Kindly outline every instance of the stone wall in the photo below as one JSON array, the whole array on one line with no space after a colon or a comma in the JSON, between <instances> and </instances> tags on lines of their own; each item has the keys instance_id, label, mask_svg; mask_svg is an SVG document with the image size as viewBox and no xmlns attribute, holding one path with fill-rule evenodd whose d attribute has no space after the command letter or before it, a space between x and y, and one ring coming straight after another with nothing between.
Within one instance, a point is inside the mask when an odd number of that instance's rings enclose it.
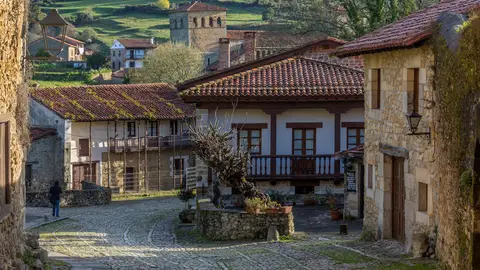
<instances>
[{"instance_id":1,"label":"stone wall","mask_svg":"<svg viewBox=\"0 0 480 270\"><path fill-rule=\"evenodd\" d=\"M435 196L435 188L432 170L434 159L433 142L421 136L410 136L405 116L409 111L409 103L413 97L407 93L407 74L408 68L419 68L419 113L423 116L417 132L424 132L428 129L434 133L434 127L432 123L432 112L429 101L433 95L431 83L432 73L430 67L433 63L433 57L430 47L426 45L417 49L402 50L373 54L364 56L366 83L365 98L366 102L365 119L365 169L368 175L368 165L373 166L373 187L365 189L365 215L364 222L365 230L379 238L392 238L392 187L393 161L392 157L405 159L403 168L404 172L402 180L405 186L405 246L408 251L412 245L412 235L419 233L429 234L435 227L435 211L433 203ZM381 69L381 96L380 109L371 109L371 81L372 69ZM419 183L428 184L428 209L424 211L419 211Z\"/></svg>"},{"instance_id":2,"label":"stone wall","mask_svg":"<svg viewBox=\"0 0 480 270\"><path fill-rule=\"evenodd\" d=\"M268 215L264 213L256 215L252 214L248 214L244 211L221 209L217 209L211 204L201 204L200 208L197 212L197 227L204 236L212 240L238 240L243 239L247 240L262 239L266 239L269 226L276 226L278 231L281 236L289 235L294 233L294 218L292 213L288 214Z\"/></svg>"},{"instance_id":3,"label":"stone wall","mask_svg":"<svg viewBox=\"0 0 480 270\"><path fill-rule=\"evenodd\" d=\"M25 31L21 31L26 25L28 1L20 0L11 0L7 1L0 1L0 31L2 35L0 39L0 119L9 122L10 143L9 147L10 153L10 169L9 186L10 200L0 196L0 200L5 203L0 211L0 269L22 269L22 262L21 258L23 238L22 236L24 216L23 174L25 150L28 143L29 136L27 127L28 99L28 93L24 79L25 65L23 55L24 49L23 45L26 41L24 35Z\"/></svg>"},{"instance_id":4,"label":"stone wall","mask_svg":"<svg viewBox=\"0 0 480 270\"><path fill-rule=\"evenodd\" d=\"M31 178L29 182L26 182L26 192L35 192L48 191L55 181L63 182L63 169L64 171L63 160L64 156L63 149L63 143L58 136L52 136L48 137L42 138L32 142L29 151L26 164L31 166Z\"/></svg>"},{"instance_id":5,"label":"stone wall","mask_svg":"<svg viewBox=\"0 0 480 270\"><path fill-rule=\"evenodd\" d=\"M110 188L101 188L103 189L81 190L65 190L62 194L60 203L61 207L77 207L109 204L111 201L112 193ZM48 192L26 192L26 202L27 206L32 207L50 207L49 196Z\"/></svg>"}]
</instances>

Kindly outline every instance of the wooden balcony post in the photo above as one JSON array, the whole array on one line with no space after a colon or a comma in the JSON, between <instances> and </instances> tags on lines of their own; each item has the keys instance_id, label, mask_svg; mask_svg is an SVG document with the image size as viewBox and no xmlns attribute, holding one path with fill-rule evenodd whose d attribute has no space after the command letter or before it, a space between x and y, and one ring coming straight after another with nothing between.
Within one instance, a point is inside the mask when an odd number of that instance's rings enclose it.
<instances>
[{"instance_id":1,"label":"wooden balcony post","mask_svg":"<svg viewBox=\"0 0 480 270\"><path fill-rule=\"evenodd\" d=\"M335 152L339 152L341 148L341 113L335 113ZM336 174L340 174L340 160L335 160L334 167L334 173Z\"/></svg>"},{"instance_id":2,"label":"wooden balcony post","mask_svg":"<svg viewBox=\"0 0 480 270\"><path fill-rule=\"evenodd\" d=\"M270 163L270 175L272 176L276 176L276 156L277 134L277 115L282 113L285 109L263 109L264 113L269 114L270 116L270 156L271 154Z\"/></svg>"}]
</instances>

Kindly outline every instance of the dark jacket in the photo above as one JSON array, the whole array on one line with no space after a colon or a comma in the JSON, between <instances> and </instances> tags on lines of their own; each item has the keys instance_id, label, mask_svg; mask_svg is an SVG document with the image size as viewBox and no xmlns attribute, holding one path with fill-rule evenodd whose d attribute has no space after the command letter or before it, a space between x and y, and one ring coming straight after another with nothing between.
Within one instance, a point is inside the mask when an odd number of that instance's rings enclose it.
<instances>
[{"instance_id":1,"label":"dark jacket","mask_svg":"<svg viewBox=\"0 0 480 270\"><path fill-rule=\"evenodd\" d=\"M50 188L49 195L51 203L52 202L56 202L54 201L60 200L60 194L62 193L62 189L58 186L54 186Z\"/></svg>"}]
</instances>

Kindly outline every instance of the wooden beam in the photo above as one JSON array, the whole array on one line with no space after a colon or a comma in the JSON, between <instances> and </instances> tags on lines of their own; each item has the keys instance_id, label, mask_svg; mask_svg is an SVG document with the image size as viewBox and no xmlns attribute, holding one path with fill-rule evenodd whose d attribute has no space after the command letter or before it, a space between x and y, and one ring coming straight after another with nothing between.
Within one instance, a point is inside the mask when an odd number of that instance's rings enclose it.
<instances>
[{"instance_id":1,"label":"wooden beam","mask_svg":"<svg viewBox=\"0 0 480 270\"><path fill-rule=\"evenodd\" d=\"M312 122L310 123L306 122L302 123L298 122L299 123L295 122L297 123L286 123L286 128L301 128L310 129L319 128L323 128L323 123L321 122Z\"/></svg>"},{"instance_id":2,"label":"wooden beam","mask_svg":"<svg viewBox=\"0 0 480 270\"><path fill-rule=\"evenodd\" d=\"M364 122L342 122L341 125L342 128L364 128Z\"/></svg>"},{"instance_id":3,"label":"wooden beam","mask_svg":"<svg viewBox=\"0 0 480 270\"><path fill-rule=\"evenodd\" d=\"M334 128L335 147L334 151L337 152L339 152L341 148L341 113L335 113L335 130ZM340 160L335 160L335 167L334 172L335 174L339 174L340 172Z\"/></svg>"},{"instance_id":4,"label":"wooden beam","mask_svg":"<svg viewBox=\"0 0 480 270\"><path fill-rule=\"evenodd\" d=\"M266 129L268 128L268 124L266 123L243 123L245 124L239 123L232 123L231 126L232 129Z\"/></svg>"}]
</instances>

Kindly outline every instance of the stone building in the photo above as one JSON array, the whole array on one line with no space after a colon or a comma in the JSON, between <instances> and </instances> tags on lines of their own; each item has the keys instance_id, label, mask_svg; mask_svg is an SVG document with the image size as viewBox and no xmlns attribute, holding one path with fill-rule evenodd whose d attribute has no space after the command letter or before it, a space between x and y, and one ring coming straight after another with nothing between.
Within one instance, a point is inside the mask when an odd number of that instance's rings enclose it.
<instances>
[{"instance_id":1,"label":"stone building","mask_svg":"<svg viewBox=\"0 0 480 270\"><path fill-rule=\"evenodd\" d=\"M204 124L218 120L224 127L237 130L237 136L232 142L235 147L245 147L251 151L251 166L248 170L248 180L253 181L258 188L264 191L275 190L286 195L298 195L299 199L306 194L325 194L328 190L343 195L343 166L332 157L334 153L363 143L363 72L356 68L362 66L361 59L340 59L326 57L323 62L315 59L321 58L333 49L343 45L344 41L329 37L283 52L231 67L218 72L187 81L177 86L181 96L186 102L195 104L197 109L197 124ZM213 175L212 171L207 175L202 175L202 180L197 186L211 186ZM222 187L225 196L236 192L230 187ZM232 104L236 104L235 110Z\"/></svg>"},{"instance_id":2,"label":"stone building","mask_svg":"<svg viewBox=\"0 0 480 270\"><path fill-rule=\"evenodd\" d=\"M0 1L0 31L3 35L0 39L0 58L2 62L0 66L0 247L0 269L22 269L22 252L24 213L23 161L26 147L28 143L27 116L27 91L24 77L26 41L25 32L20 29L26 29L28 14L28 1L18 0Z\"/></svg>"},{"instance_id":3,"label":"stone building","mask_svg":"<svg viewBox=\"0 0 480 270\"><path fill-rule=\"evenodd\" d=\"M66 62L70 64L76 68L87 68L84 42L65 35L63 50L58 54L59 61ZM28 44L28 51L30 55L34 56L41 50L45 50L44 38L43 37L34 41L33 41ZM48 39L48 44L49 48L59 48L62 43L62 37L60 36L55 37L49 36Z\"/></svg>"},{"instance_id":4,"label":"stone building","mask_svg":"<svg viewBox=\"0 0 480 270\"><path fill-rule=\"evenodd\" d=\"M62 168L62 176L65 187L69 189L80 189L82 181L92 182L98 185L110 187L116 192L137 192L147 190L169 190L185 184L188 176L188 168L191 164L191 149L188 132L188 125L193 123L194 107L184 103L178 96L175 89L167 84L159 83L157 84L101 85L96 86L32 89L31 93L30 112L31 126L53 126L58 134L57 140L62 149L63 156L59 157L57 162ZM31 151L32 155L43 151L44 144L33 143Z\"/></svg>"},{"instance_id":5,"label":"stone building","mask_svg":"<svg viewBox=\"0 0 480 270\"><path fill-rule=\"evenodd\" d=\"M433 35L433 26L443 11L466 14L480 6L480 0L458 0L456 1L443 1L436 5L411 15L395 23L388 25L349 43L337 50L336 55L342 57L363 55L365 67L365 154L364 158L365 172L365 188L364 233L378 239L387 239L392 238L404 243L407 250L411 250L413 246L429 235L436 240L437 254L447 266L456 269L460 262L466 259L457 245L458 234L455 211L451 212L450 207L449 188L452 192L460 186L442 186L438 173L438 158L443 154L437 151L438 138L435 121L440 118L435 113L436 96L433 84L435 61L431 43L427 42ZM420 117L418 129L412 129L405 116ZM460 231L468 230L469 224L462 224Z\"/></svg>"},{"instance_id":6,"label":"stone building","mask_svg":"<svg viewBox=\"0 0 480 270\"><path fill-rule=\"evenodd\" d=\"M120 39L114 40L113 44L110 49L111 55L110 57L112 66L111 67L113 72L120 70L127 70L131 68L143 68L143 60L148 53L153 50L158 46L155 43L154 38L150 39Z\"/></svg>"},{"instance_id":7,"label":"stone building","mask_svg":"<svg viewBox=\"0 0 480 270\"><path fill-rule=\"evenodd\" d=\"M64 157L64 150L60 139L57 135L56 129L51 127L42 127L36 126L30 128L30 135L31 143L25 166L25 182L26 192L38 191L36 192L48 191L55 181L63 182L63 173L64 167L62 166Z\"/></svg>"}]
</instances>

